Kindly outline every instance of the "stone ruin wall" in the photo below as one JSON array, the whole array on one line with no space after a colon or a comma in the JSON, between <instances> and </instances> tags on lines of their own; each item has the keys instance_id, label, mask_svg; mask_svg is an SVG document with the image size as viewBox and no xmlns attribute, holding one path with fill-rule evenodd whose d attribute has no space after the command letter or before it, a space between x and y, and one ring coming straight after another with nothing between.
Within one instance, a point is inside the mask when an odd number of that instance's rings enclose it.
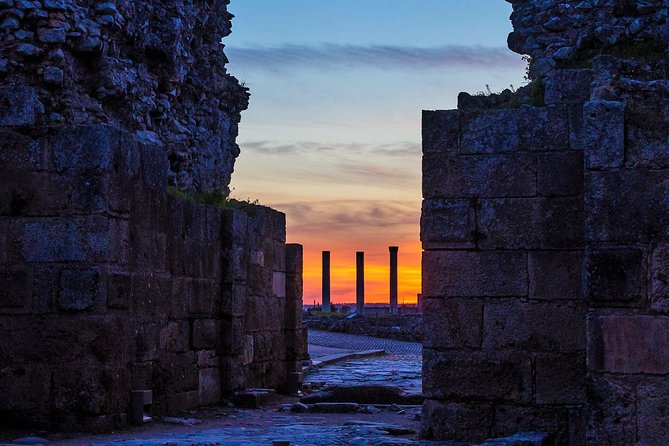
<instances>
[{"instance_id":1,"label":"stone ruin wall","mask_svg":"<svg viewBox=\"0 0 669 446\"><path fill-rule=\"evenodd\" d=\"M0 374L0 420L5 423L71 430L105 431L127 425L131 390L153 390L154 414L169 414L217 402L240 388L267 387L286 390L289 373L299 371L306 352L306 333L302 326L302 247L285 243L285 215L270 209L251 205L238 209L224 209L177 197L167 187L177 183L183 190L226 190L237 151L235 140L240 113L249 95L224 70L225 57L218 40L231 29L225 1L188 3L174 2L90 2L2 0L0 6L2 36L0 102ZM63 81L54 84L50 76L61 69Z\"/></svg>"},{"instance_id":2,"label":"stone ruin wall","mask_svg":"<svg viewBox=\"0 0 669 446\"><path fill-rule=\"evenodd\" d=\"M533 56L529 74L535 79L533 86L487 98L460 95L459 110L423 113L423 208L422 223L425 333L424 350L424 391L428 399L424 407L423 434L428 437L472 441L529 430L551 431L559 445L665 445L669 436L669 422L664 414L669 403L669 277L669 86L666 49L669 42L669 3L654 1L512 1L514 31L508 39L512 50Z\"/></svg>"},{"instance_id":3,"label":"stone ruin wall","mask_svg":"<svg viewBox=\"0 0 669 446\"><path fill-rule=\"evenodd\" d=\"M177 0L142 1L120 0L107 2L87 0L0 0L0 77L2 85L33 86L40 101L36 124L42 126L108 124L128 130L141 140L160 146L170 160L169 183L189 192L214 190L226 192L239 149L235 142L241 113L248 105L249 92L225 71L227 61L220 40L231 33L231 15L227 10L228 0L185 2Z\"/></svg>"}]
</instances>

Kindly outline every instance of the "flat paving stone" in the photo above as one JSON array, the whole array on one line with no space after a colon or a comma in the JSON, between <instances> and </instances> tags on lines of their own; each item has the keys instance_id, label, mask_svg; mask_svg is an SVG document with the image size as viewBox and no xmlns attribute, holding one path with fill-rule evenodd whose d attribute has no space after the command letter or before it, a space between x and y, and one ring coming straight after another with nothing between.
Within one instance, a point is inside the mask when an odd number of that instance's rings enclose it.
<instances>
[{"instance_id":1,"label":"flat paving stone","mask_svg":"<svg viewBox=\"0 0 669 446\"><path fill-rule=\"evenodd\" d=\"M308 333L308 340L309 344L320 346L335 348L357 350L386 350L389 354L422 355L422 345L418 343L409 342L358 335L330 332L310 329Z\"/></svg>"}]
</instances>

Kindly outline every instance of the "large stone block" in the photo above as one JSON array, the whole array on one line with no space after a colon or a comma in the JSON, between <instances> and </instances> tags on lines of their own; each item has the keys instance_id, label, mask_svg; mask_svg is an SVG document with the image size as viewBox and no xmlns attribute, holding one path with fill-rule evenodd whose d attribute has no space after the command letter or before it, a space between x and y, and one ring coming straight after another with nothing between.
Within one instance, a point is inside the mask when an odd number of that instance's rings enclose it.
<instances>
[{"instance_id":1,"label":"large stone block","mask_svg":"<svg viewBox=\"0 0 669 446\"><path fill-rule=\"evenodd\" d=\"M422 118L422 130L423 152L437 152L458 150L460 140L460 126L461 112L458 110L441 110L439 111L423 111Z\"/></svg>"},{"instance_id":2,"label":"large stone block","mask_svg":"<svg viewBox=\"0 0 669 446\"><path fill-rule=\"evenodd\" d=\"M581 247L583 242L583 234L582 230L583 214L582 200L577 198L506 198L508 199L481 200L478 215L478 229L481 233L482 240L478 244L484 249L573 249Z\"/></svg>"},{"instance_id":3,"label":"large stone block","mask_svg":"<svg viewBox=\"0 0 669 446\"><path fill-rule=\"evenodd\" d=\"M567 152L544 154L538 156L538 194L546 196L581 196L583 192L583 153L579 151L570 151Z\"/></svg>"},{"instance_id":4,"label":"large stone block","mask_svg":"<svg viewBox=\"0 0 669 446\"><path fill-rule=\"evenodd\" d=\"M32 295L32 281L30 275L27 271L20 269L13 268L11 269L4 269L0 270L0 312L9 309L20 309L25 307L29 307L29 300Z\"/></svg>"},{"instance_id":5,"label":"large stone block","mask_svg":"<svg viewBox=\"0 0 669 446\"><path fill-rule=\"evenodd\" d=\"M421 436L431 440L447 440L473 442L480 442L491 437L494 416L492 404L482 403L454 403L426 400L423 406L421 421Z\"/></svg>"},{"instance_id":6,"label":"large stone block","mask_svg":"<svg viewBox=\"0 0 669 446\"><path fill-rule=\"evenodd\" d=\"M52 136L51 145L54 167L58 172L71 171L91 171L106 175L111 169L115 160L119 157L121 148L124 142L124 134L107 125L87 125L85 126L66 126L61 128Z\"/></svg>"},{"instance_id":7,"label":"large stone block","mask_svg":"<svg viewBox=\"0 0 669 446\"><path fill-rule=\"evenodd\" d=\"M528 288L527 261L527 255L523 253L511 252L466 252L428 251L423 253L423 295L427 297L450 296L456 297L477 296L526 296Z\"/></svg>"},{"instance_id":8,"label":"large stone block","mask_svg":"<svg viewBox=\"0 0 669 446\"><path fill-rule=\"evenodd\" d=\"M617 377L610 375L605 376L593 375L588 384L588 393L590 401L590 407L587 434L587 445L632 445L637 444L637 416L636 412L637 402L635 377Z\"/></svg>"},{"instance_id":9,"label":"large stone block","mask_svg":"<svg viewBox=\"0 0 669 446\"><path fill-rule=\"evenodd\" d=\"M487 197L531 197L537 194L537 161L536 156L532 155L511 154L507 155L483 155L461 156L446 155L439 153L426 153L423 158L423 195L425 199L442 198L453 198L457 199Z\"/></svg>"},{"instance_id":10,"label":"large stone block","mask_svg":"<svg viewBox=\"0 0 669 446\"><path fill-rule=\"evenodd\" d=\"M551 71L548 73L544 81L545 87L545 92L544 99L546 104L555 105L572 105L581 104L589 100L591 92L591 85L593 78L593 69L560 69Z\"/></svg>"},{"instance_id":11,"label":"large stone block","mask_svg":"<svg viewBox=\"0 0 669 446\"><path fill-rule=\"evenodd\" d=\"M457 351L439 352L428 349L423 349L423 392L426 397L432 399L447 400L459 399L469 400L473 399L489 401L500 400L523 403L529 403L532 399L532 367L531 360L527 355L504 352Z\"/></svg>"},{"instance_id":12,"label":"large stone block","mask_svg":"<svg viewBox=\"0 0 669 446\"><path fill-rule=\"evenodd\" d=\"M637 425L638 439L639 443L650 446L661 446L665 445L669 436L669 384L664 377L647 379L638 386L637 393Z\"/></svg>"},{"instance_id":13,"label":"large stone block","mask_svg":"<svg viewBox=\"0 0 669 446\"><path fill-rule=\"evenodd\" d=\"M647 299L647 256L644 250L635 248L621 248L601 249L591 248L586 251L584 267L584 288L585 296L596 305L635 305L644 306Z\"/></svg>"},{"instance_id":14,"label":"large stone block","mask_svg":"<svg viewBox=\"0 0 669 446\"><path fill-rule=\"evenodd\" d=\"M483 301L471 299L445 298L434 299L426 298L422 300L423 326L423 348L440 350L447 349L464 349L469 348L476 349L480 348L482 340Z\"/></svg>"},{"instance_id":15,"label":"large stone block","mask_svg":"<svg viewBox=\"0 0 669 446\"><path fill-rule=\"evenodd\" d=\"M576 303L523 302L516 300L486 302L484 310L484 331L483 348L488 350L512 349L542 352L563 352L567 353L585 351L586 310L584 306Z\"/></svg>"},{"instance_id":16,"label":"large stone block","mask_svg":"<svg viewBox=\"0 0 669 446\"><path fill-rule=\"evenodd\" d=\"M188 321L184 320L180 321L171 321L162 327L160 333L160 349L172 352L187 352L190 348L190 326ZM197 336L202 336L199 332ZM193 323L196 324L198 320ZM194 334L194 341L195 339L195 332Z\"/></svg>"},{"instance_id":17,"label":"large stone block","mask_svg":"<svg viewBox=\"0 0 669 446\"><path fill-rule=\"evenodd\" d=\"M555 107L537 108L525 106L517 109L490 110L464 113L462 119L462 133L460 151L465 154L498 153L524 151L551 151L568 150L569 144L568 110L564 108Z\"/></svg>"},{"instance_id":18,"label":"large stone block","mask_svg":"<svg viewBox=\"0 0 669 446\"><path fill-rule=\"evenodd\" d=\"M584 151L585 163L586 168L593 170L619 168L623 166L625 149L625 103L599 100L586 103L583 110L583 124L581 136L581 144Z\"/></svg>"},{"instance_id":19,"label":"large stone block","mask_svg":"<svg viewBox=\"0 0 669 446\"><path fill-rule=\"evenodd\" d=\"M95 304L97 299L106 298L106 291L102 276L98 268L87 268L83 269L66 269L61 272L60 278L58 298L58 305L60 309L70 311L86 310L92 308Z\"/></svg>"},{"instance_id":20,"label":"large stone block","mask_svg":"<svg viewBox=\"0 0 669 446\"><path fill-rule=\"evenodd\" d=\"M221 372L219 368L208 368L199 370L199 402L203 405L210 405L220 403L221 399Z\"/></svg>"},{"instance_id":21,"label":"large stone block","mask_svg":"<svg viewBox=\"0 0 669 446\"><path fill-rule=\"evenodd\" d=\"M57 367L53 370L52 386L53 408L60 413L82 412L90 414L112 414L120 408L128 407L130 391L129 385L130 381L130 374L127 369L119 367L94 367L77 365Z\"/></svg>"},{"instance_id":22,"label":"large stone block","mask_svg":"<svg viewBox=\"0 0 669 446\"><path fill-rule=\"evenodd\" d=\"M0 126L33 126L36 121L37 112L41 105L38 99L37 94L35 89L31 87L14 86L0 87Z\"/></svg>"},{"instance_id":23,"label":"large stone block","mask_svg":"<svg viewBox=\"0 0 669 446\"><path fill-rule=\"evenodd\" d=\"M663 100L649 101L644 105L632 103L626 111L626 154L625 165L629 168L648 168L652 169L663 168L669 168L669 145L666 137L669 132L669 110Z\"/></svg>"},{"instance_id":24,"label":"large stone block","mask_svg":"<svg viewBox=\"0 0 669 446\"><path fill-rule=\"evenodd\" d=\"M51 371L49 367L42 364L28 363L24 364L20 363L12 364L6 363L0 370L0 391L4 397L0 399L0 417L2 417L3 423L17 426L24 424L36 424L44 426L48 426L50 422Z\"/></svg>"},{"instance_id":25,"label":"large stone block","mask_svg":"<svg viewBox=\"0 0 669 446\"><path fill-rule=\"evenodd\" d=\"M208 349L216 349L218 346L220 337L219 334L219 330L217 321L212 319L196 319L193 323L193 329L192 342L193 348L197 350Z\"/></svg>"},{"instance_id":26,"label":"large stone block","mask_svg":"<svg viewBox=\"0 0 669 446\"><path fill-rule=\"evenodd\" d=\"M280 272L274 271L272 278L272 294L277 297L282 298L286 298L286 275L284 272Z\"/></svg>"},{"instance_id":27,"label":"large stone block","mask_svg":"<svg viewBox=\"0 0 669 446\"><path fill-rule=\"evenodd\" d=\"M165 274L140 273L136 273L131 275L131 302L133 314L144 315L155 317L159 317L169 312L171 306L172 290L173 283L171 275Z\"/></svg>"},{"instance_id":28,"label":"large stone block","mask_svg":"<svg viewBox=\"0 0 669 446\"><path fill-rule=\"evenodd\" d=\"M36 171L45 169L45 145L43 139L35 139L18 132L13 129L0 128L0 166L2 169L28 171ZM4 119L0 116L0 120Z\"/></svg>"},{"instance_id":29,"label":"large stone block","mask_svg":"<svg viewBox=\"0 0 669 446\"><path fill-rule=\"evenodd\" d=\"M535 251L529 253L528 263L529 267L529 299L544 300L582 300L582 281L583 251Z\"/></svg>"},{"instance_id":30,"label":"large stone block","mask_svg":"<svg viewBox=\"0 0 669 446\"><path fill-rule=\"evenodd\" d=\"M590 370L611 373L636 373L665 374L669 373L669 318L662 316L622 315L595 316L588 318L588 366Z\"/></svg>"},{"instance_id":31,"label":"large stone block","mask_svg":"<svg viewBox=\"0 0 669 446\"><path fill-rule=\"evenodd\" d=\"M424 200L421 218L421 238L424 249L463 248L474 248L476 240L476 200Z\"/></svg>"},{"instance_id":32,"label":"large stone block","mask_svg":"<svg viewBox=\"0 0 669 446\"><path fill-rule=\"evenodd\" d=\"M585 223L586 240L604 242L652 242L669 238L669 183L669 171L665 170L648 171L638 170L586 173L585 180L586 187L585 206L588 210Z\"/></svg>"},{"instance_id":33,"label":"large stone block","mask_svg":"<svg viewBox=\"0 0 669 446\"><path fill-rule=\"evenodd\" d=\"M132 289L132 278L130 273L127 272L111 271L107 273L107 306L111 309L128 309L130 305L130 300Z\"/></svg>"},{"instance_id":34,"label":"large stone block","mask_svg":"<svg viewBox=\"0 0 669 446\"><path fill-rule=\"evenodd\" d=\"M535 357L535 399L537 404L552 405L578 405L587 403L586 392L586 372L585 355L581 353L556 355L550 354L540 354Z\"/></svg>"},{"instance_id":35,"label":"large stone block","mask_svg":"<svg viewBox=\"0 0 669 446\"><path fill-rule=\"evenodd\" d=\"M669 243L660 243L653 251L652 258L650 264L650 292L651 308L655 311L669 313Z\"/></svg>"}]
</instances>

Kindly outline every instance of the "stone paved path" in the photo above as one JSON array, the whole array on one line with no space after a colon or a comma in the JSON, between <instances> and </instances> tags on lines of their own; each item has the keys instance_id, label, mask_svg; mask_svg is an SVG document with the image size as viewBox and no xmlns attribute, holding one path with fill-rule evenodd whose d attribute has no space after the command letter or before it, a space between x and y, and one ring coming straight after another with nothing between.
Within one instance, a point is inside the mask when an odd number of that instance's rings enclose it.
<instances>
[{"instance_id":1,"label":"stone paved path","mask_svg":"<svg viewBox=\"0 0 669 446\"><path fill-rule=\"evenodd\" d=\"M385 356L350 360L328 365L316 370L312 370L305 380L306 383L323 382L329 385L343 385L386 384L395 385L411 393L422 393L422 383L421 356L422 348L421 344L353 335L313 330L309 330L309 343L332 348L347 348L353 350L385 349L389 354Z\"/></svg>"},{"instance_id":2,"label":"stone paved path","mask_svg":"<svg viewBox=\"0 0 669 446\"><path fill-rule=\"evenodd\" d=\"M386 350L389 354L422 355L422 345L418 343L407 342L388 339L383 339L366 336L323 331L310 329L308 337L309 343L321 346L357 350L374 350L381 349Z\"/></svg>"}]
</instances>

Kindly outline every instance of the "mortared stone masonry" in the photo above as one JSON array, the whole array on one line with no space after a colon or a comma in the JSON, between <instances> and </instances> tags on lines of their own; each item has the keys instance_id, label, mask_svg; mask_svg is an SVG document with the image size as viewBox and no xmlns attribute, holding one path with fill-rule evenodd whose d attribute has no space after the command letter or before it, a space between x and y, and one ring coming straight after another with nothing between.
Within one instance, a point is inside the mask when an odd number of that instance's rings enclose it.
<instances>
[{"instance_id":1,"label":"mortared stone masonry","mask_svg":"<svg viewBox=\"0 0 669 446\"><path fill-rule=\"evenodd\" d=\"M558 445L666 445L669 441L669 380L669 163L669 83L666 79L669 5L665 2L621 1L524 1L512 1L514 31L508 40L512 50L532 56L529 73L535 82L529 87L485 98L461 94L458 110L423 112L423 205L421 236L423 244L424 392L423 436L476 442L521 431L549 431Z\"/></svg>"}]
</instances>

